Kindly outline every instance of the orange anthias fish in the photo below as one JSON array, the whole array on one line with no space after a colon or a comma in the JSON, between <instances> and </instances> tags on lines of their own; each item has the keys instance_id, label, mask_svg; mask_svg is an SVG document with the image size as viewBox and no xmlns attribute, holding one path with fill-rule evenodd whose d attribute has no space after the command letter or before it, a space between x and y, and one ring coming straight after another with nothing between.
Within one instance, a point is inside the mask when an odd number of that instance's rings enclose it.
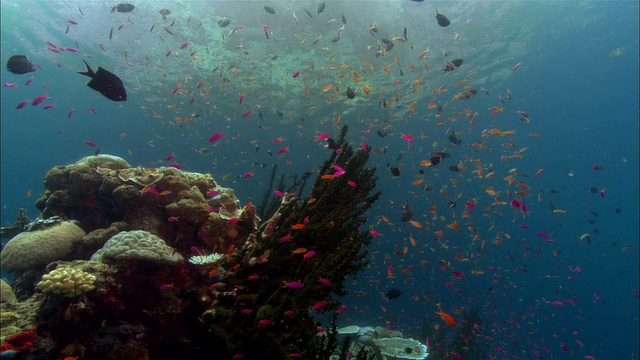
<instances>
[{"instance_id":1,"label":"orange anthias fish","mask_svg":"<svg viewBox=\"0 0 640 360\"><path fill-rule=\"evenodd\" d=\"M445 323L452 327L454 327L456 326L456 322L454 318L450 315L446 313L445 313L440 310L441 311L436 312L442 319Z\"/></svg>"}]
</instances>

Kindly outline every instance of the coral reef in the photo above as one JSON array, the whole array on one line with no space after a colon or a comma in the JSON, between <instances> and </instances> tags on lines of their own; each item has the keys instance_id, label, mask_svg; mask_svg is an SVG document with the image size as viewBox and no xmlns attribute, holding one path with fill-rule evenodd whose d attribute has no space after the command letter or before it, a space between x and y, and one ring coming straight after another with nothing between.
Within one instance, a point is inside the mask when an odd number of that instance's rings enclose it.
<instances>
[{"instance_id":1,"label":"coral reef","mask_svg":"<svg viewBox=\"0 0 640 360\"><path fill-rule=\"evenodd\" d=\"M348 128L344 127L333 151L321 168L308 197L299 197L310 174L304 174L268 213L269 220L261 222L252 203L241 206L232 189L219 187L211 175L183 172L174 168L133 168L122 159L106 155L83 158L74 164L52 168L45 177L46 193L36 202L44 220L57 216L64 220L77 220L83 232L65 249L35 262L39 268L18 275L13 282L14 288L28 289L16 304L1 303L4 316L16 334L27 331L35 324L43 339L33 339L28 347L5 340L6 348L37 360L69 356L94 359L137 358L265 358L284 359L297 352L306 358L329 358L338 345L336 325L324 329L316 316L329 313L334 325L340 306L338 297L346 294L345 280L367 265L365 247L371 242L371 234L362 231L368 209L377 199L375 170L366 167L368 150L354 150L343 140ZM295 254L293 250L300 247L308 248L305 253ZM12 261L10 270L25 269ZM332 176L335 168L344 169L340 176ZM2 258L14 256L4 248ZM40 280L35 293L32 284ZM11 311L30 308L29 312Z\"/></svg>"},{"instance_id":2,"label":"coral reef","mask_svg":"<svg viewBox=\"0 0 640 360\"><path fill-rule=\"evenodd\" d=\"M3 269L8 272L23 272L27 270L43 268L52 261L64 259L71 253L74 245L81 241L85 233L78 225L71 221L67 221L53 224L49 227L39 230L22 232L9 241L5 246L0 256L2 263Z\"/></svg>"}]
</instances>

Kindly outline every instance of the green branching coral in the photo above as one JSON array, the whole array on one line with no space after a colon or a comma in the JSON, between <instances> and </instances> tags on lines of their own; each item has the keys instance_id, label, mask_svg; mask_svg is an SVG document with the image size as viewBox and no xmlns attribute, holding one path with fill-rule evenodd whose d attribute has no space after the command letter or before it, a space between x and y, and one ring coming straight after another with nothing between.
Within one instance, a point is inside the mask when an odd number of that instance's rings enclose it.
<instances>
[{"instance_id":1,"label":"green branching coral","mask_svg":"<svg viewBox=\"0 0 640 360\"><path fill-rule=\"evenodd\" d=\"M322 166L307 199L289 198L284 201L273 217L263 225L257 235L255 246L250 250L258 254L268 254L267 260L251 267L242 262L246 254L234 257L235 263L228 264L229 268L237 268L228 279L237 294L232 300L222 296L215 305L233 309L230 319L217 319L208 325L217 329L225 328L228 333L227 340L222 345L234 344L233 349L228 349L229 354L243 353L247 357L254 355L273 358L287 358L290 353L315 354L333 350L338 344L318 341L317 333L319 324L312 315L337 310L340 304L334 297L346 295L344 283L347 278L356 274L367 264L365 247L371 243L371 235L361 229L367 220L366 212L379 197L381 192L375 192L376 180L375 169L365 167L369 156L368 151L360 150L355 151L345 140L347 129L345 125L336 143L338 148ZM307 258L301 254L292 254L292 250L303 247L315 253ZM344 169L344 174L337 176L322 176L335 174L336 169ZM251 279L250 275L260 274L260 280ZM292 287L284 286L287 282L300 283ZM259 349L258 353L252 354L253 349Z\"/></svg>"}]
</instances>

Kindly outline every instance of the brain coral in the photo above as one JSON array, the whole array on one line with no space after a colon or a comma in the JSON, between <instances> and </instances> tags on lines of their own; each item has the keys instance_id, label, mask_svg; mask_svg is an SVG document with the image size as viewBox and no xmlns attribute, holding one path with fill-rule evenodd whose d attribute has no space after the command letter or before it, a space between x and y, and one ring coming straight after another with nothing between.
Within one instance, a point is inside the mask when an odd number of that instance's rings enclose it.
<instances>
[{"instance_id":1,"label":"brain coral","mask_svg":"<svg viewBox=\"0 0 640 360\"><path fill-rule=\"evenodd\" d=\"M51 262L63 259L71 252L73 245L77 242L81 241L85 233L81 228L74 223L69 221L62 222L41 230L23 232L17 235L6 244L0 255L0 259L4 270L8 272L24 271L45 266Z\"/></svg>"},{"instance_id":2,"label":"brain coral","mask_svg":"<svg viewBox=\"0 0 640 360\"><path fill-rule=\"evenodd\" d=\"M110 238L101 249L96 252L91 258L92 261L113 262L124 260L145 260L168 263L179 263L183 261L183 257L166 244L161 238L149 232L141 230L136 230L132 231L123 231Z\"/></svg>"},{"instance_id":3,"label":"brain coral","mask_svg":"<svg viewBox=\"0 0 640 360\"><path fill-rule=\"evenodd\" d=\"M41 291L45 294L58 294L67 297L73 297L82 294L95 288L94 282L96 281L96 276L87 272L78 269L70 268L59 268L51 271L43 276L41 281L37 284L36 289Z\"/></svg>"}]
</instances>

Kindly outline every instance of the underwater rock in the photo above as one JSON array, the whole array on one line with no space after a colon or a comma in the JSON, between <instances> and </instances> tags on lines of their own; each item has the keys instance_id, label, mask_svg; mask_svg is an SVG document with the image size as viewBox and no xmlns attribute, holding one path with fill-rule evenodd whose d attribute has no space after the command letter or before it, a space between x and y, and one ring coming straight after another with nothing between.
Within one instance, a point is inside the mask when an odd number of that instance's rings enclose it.
<instances>
[{"instance_id":1,"label":"underwater rock","mask_svg":"<svg viewBox=\"0 0 640 360\"><path fill-rule=\"evenodd\" d=\"M99 261L107 263L115 263L120 261L135 260L145 260L155 262L174 264L184 262L183 257L170 247L159 237L149 232L140 230L124 231L114 236L106 242L104 246L91 257L91 261Z\"/></svg>"},{"instance_id":2,"label":"underwater rock","mask_svg":"<svg viewBox=\"0 0 640 360\"><path fill-rule=\"evenodd\" d=\"M180 219L177 221L185 221L197 224L202 223L206 220L209 214L208 207L204 207L200 204L204 202L197 202L193 200L189 199L182 199L177 202L172 203L166 206L167 213L171 216Z\"/></svg>"},{"instance_id":3,"label":"underwater rock","mask_svg":"<svg viewBox=\"0 0 640 360\"><path fill-rule=\"evenodd\" d=\"M212 207L218 209L220 216L224 219L230 219L235 218L239 216L241 212L241 208L240 201L236 197L233 189L220 187L214 188L214 190L217 194L211 198L206 201Z\"/></svg>"},{"instance_id":4,"label":"underwater rock","mask_svg":"<svg viewBox=\"0 0 640 360\"><path fill-rule=\"evenodd\" d=\"M68 221L54 224L50 227L41 230L29 231L21 233L9 241L5 246L0 255L4 270L8 272L21 272L32 269L42 268L51 262L65 259L72 251L73 246L77 243L81 242L85 232L77 225L73 222Z\"/></svg>"}]
</instances>

